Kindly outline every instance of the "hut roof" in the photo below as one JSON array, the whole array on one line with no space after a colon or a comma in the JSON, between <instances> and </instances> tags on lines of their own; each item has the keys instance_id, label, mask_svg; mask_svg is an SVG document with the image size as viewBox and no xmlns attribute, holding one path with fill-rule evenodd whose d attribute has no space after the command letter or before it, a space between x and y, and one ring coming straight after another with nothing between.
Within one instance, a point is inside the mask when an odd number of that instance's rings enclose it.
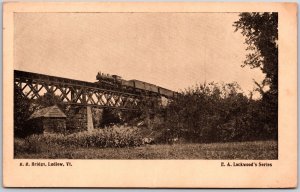
<instances>
[{"instance_id":1,"label":"hut roof","mask_svg":"<svg viewBox=\"0 0 300 192\"><path fill-rule=\"evenodd\" d=\"M36 111L31 115L29 119L32 119L42 117L51 117L62 118L66 118L66 116L62 110L56 105L53 106L44 108L43 108Z\"/></svg>"}]
</instances>

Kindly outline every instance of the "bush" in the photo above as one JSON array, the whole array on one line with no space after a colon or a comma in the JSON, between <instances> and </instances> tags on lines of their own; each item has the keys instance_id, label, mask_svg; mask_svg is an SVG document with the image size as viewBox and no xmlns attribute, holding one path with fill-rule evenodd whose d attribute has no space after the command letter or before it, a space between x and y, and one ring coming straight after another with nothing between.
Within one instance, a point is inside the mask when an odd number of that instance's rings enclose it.
<instances>
[{"instance_id":1,"label":"bush","mask_svg":"<svg viewBox=\"0 0 300 192\"><path fill-rule=\"evenodd\" d=\"M16 154L16 152L21 153L27 152L27 146L25 146L25 140L23 139L15 138L14 141L14 154Z\"/></svg>"},{"instance_id":2,"label":"bush","mask_svg":"<svg viewBox=\"0 0 300 192\"><path fill-rule=\"evenodd\" d=\"M164 123L160 126L165 130L162 135L161 142L165 142L171 139L183 137L186 141L204 143L215 142L244 141L256 139L261 139L265 140L275 138L277 137L276 119L268 118L268 114L277 112L270 107L266 107L263 105L261 100L255 100L244 95L241 89L237 83L219 84L213 82L206 84L206 83L192 87L184 91L176 98L172 100L165 110L164 115Z\"/></svg>"},{"instance_id":3,"label":"bush","mask_svg":"<svg viewBox=\"0 0 300 192\"><path fill-rule=\"evenodd\" d=\"M82 132L74 133L69 135L57 134L33 135L28 137L23 140L15 140L15 153L19 152L22 153L37 153L51 149L56 148L60 149L64 147L72 148L85 147L97 147L102 148L115 147L119 148L124 147L134 147L142 145L143 141L141 136L138 131L138 128L120 127L115 126L102 129L96 129L90 132Z\"/></svg>"},{"instance_id":4,"label":"bush","mask_svg":"<svg viewBox=\"0 0 300 192\"><path fill-rule=\"evenodd\" d=\"M110 108L107 108L103 109L102 117L102 121L101 122L100 127L111 126L116 125L114 124L119 124L121 123L120 112L121 111L116 110L108 109Z\"/></svg>"}]
</instances>

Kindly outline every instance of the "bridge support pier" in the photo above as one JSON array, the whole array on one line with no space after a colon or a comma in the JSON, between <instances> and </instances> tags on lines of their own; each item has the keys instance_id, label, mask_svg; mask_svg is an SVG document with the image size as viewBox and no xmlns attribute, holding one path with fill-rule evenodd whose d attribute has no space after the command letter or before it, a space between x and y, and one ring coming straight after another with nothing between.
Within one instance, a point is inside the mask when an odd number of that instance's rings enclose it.
<instances>
[{"instance_id":1,"label":"bridge support pier","mask_svg":"<svg viewBox=\"0 0 300 192\"><path fill-rule=\"evenodd\" d=\"M93 121L93 117L92 110L90 106L88 106L86 107L87 115L87 131L92 131L94 128Z\"/></svg>"},{"instance_id":2,"label":"bridge support pier","mask_svg":"<svg viewBox=\"0 0 300 192\"><path fill-rule=\"evenodd\" d=\"M71 132L88 131L92 131L95 127L99 127L102 119L102 109L93 108L89 106L70 106L66 113L67 118L66 121L67 130Z\"/></svg>"}]
</instances>

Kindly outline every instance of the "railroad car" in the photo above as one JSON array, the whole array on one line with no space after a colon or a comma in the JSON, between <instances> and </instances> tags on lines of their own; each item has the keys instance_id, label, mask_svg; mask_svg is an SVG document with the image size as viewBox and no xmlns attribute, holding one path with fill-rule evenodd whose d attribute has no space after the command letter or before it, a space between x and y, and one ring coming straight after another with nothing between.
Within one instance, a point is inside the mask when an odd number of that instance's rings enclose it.
<instances>
[{"instance_id":1,"label":"railroad car","mask_svg":"<svg viewBox=\"0 0 300 192\"><path fill-rule=\"evenodd\" d=\"M142 91L148 91L154 93L159 93L158 90L158 86L145 82L137 80L131 80L129 81L134 83L134 88Z\"/></svg>"},{"instance_id":2,"label":"railroad car","mask_svg":"<svg viewBox=\"0 0 300 192\"><path fill-rule=\"evenodd\" d=\"M144 81L134 80L130 80L135 82L135 88L140 89L145 91L149 91L153 93L159 93L159 87L150 83L142 82Z\"/></svg>"},{"instance_id":3,"label":"railroad car","mask_svg":"<svg viewBox=\"0 0 300 192\"><path fill-rule=\"evenodd\" d=\"M160 93L158 91L158 86L156 86L156 85L144 82L145 90L148 91L156 93Z\"/></svg>"},{"instance_id":4,"label":"railroad car","mask_svg":"<svg viewBox=\"0 0 300 192\"><path fill-rule=\"evenodd\" d=\"M133 81L129 81L122 79L121 81L121 85L124 87L135 88L134 83Z\"/></svg>"},{"instance_id":5,"label":"railroad car","mask_svg":"<svg viewBox=\"0 0 300 192\"><path fill-rule=\"evenodd\" d=\"M159 93L164 96L169 97L174 97L174 92L165 88L159 87Z\"/></svg>"},{"instance_id":6,"label":"railroad car","mask_svg":"<svg viewBox=\"0 0 300 192\"><path fill-rule=\"evenodd\" d=\"M153 84L134 79L132 80L128 80L128 81L121 78L120 76L107 74L99 72L98 73L96 77L98 81L97 83L102 84L102 86L112 88L124 89L132 91L139 92L147 91L151 93L154 93L162 95L168 98L175 97L176 93L170 90L157 86Z\"/></svg>"}]
</instances>

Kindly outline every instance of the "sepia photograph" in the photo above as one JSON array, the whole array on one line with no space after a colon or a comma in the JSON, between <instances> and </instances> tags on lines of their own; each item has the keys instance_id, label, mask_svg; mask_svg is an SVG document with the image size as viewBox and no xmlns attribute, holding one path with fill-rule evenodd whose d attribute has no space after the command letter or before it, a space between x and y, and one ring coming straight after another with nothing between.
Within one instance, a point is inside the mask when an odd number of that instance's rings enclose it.
<instances>
[{"instance_id":1,"label":"sepia photograph","mask_svg":"<svg viewBox=\"0 0 300 192\"><path fill-rule=\"evenodd\" d=\"M240 4L231 9L229 4L222 9L217 8L216 4L207 4L207 11L203 8L192 8L194 4L181 4L187 7L180 10L175 2L168 10L167 3L154 8L152 4L115 4L95 3L99 7L82 3L68 8L62 5L48 4L49 12L46 6L34 4L12 4L6 9L10 16L4 29L12 29L5 38L10 40L8 55L10 65L3 70L8 72L4 87L10 87L8 93L12 93L6 106L11 117L4 136L9 137L10 160L24 175L26 170L35 170L35 177L44 168L48 170L52 168L51 175L60 170L67 174L67 169L79 173L80 167L76 162L81 163L93 161L98 170L117 160L123 166L133 166L136 159L136 166L150 164L154 166L156 171L163 172L168 167L165 163L174 166L190 164L191 166L182 173L187 174L189 169L195 171L190 177L195 178L200 172L195 173L207 163L207 170L223 169L222 174L231 168L245 176L249 169L264 171L268 175L282 156L279 145L280 139L289 140L288 136L280 132L280 110L279 101L285 94L294 98L298 91L289 89L298 83L294 79L295 75L287 76L284 69L291 70L283 64L279 62L279 54L286 54L287 48L279 49L285 31L280 28L279 20L288 18L283 10L294 10L295 6L274 4L274 8L259 8L253 4L254 9L239 8ZM115 185L104 181L105 186L178 186L169 181L161 180L157 183L129 182ZM193 180L190 186L178 184L179 187L206 186ZM82 183L78 186L103 186L98 182ZM121 166L112 166L121 176L130 170L117 169ZM289 133L297 135L295 127L285 126ZM294 57L290 57L291 63L286 66L295 67ZM290 118L295 118L293 108L289 108ZM277 182L277 175L265 178ZM195 170L187 160L199 165ZM248 182L241 181L241 186L249 186ZM279 78L286 83L280 87ZM165 164L165 168L154 162L160 162ZM68 182L68 186L77 186L77 184ZM282 103L286 107L288 96ZM66 186L60 182L55 182L60 184L54 186ZM222 186L237 187L231 184ZM216 168L210 169L213 163ZM231 172L229 178L236 173ZM182 177L176 173L177 179ZM80 5L85 5L80 11ZM84 174L97 174L93 172Z\"/></svg>"},{"instance_id":2,"label":"sepia photograph","mask_svg":"<svg viewBox=\"0 0 300 192\"><path fill-rule=\"evenodd\" d=\"M102 159L278 159L277 136L278 131L278 13L258 12L244 12L242 13L16 13L14 19L15 23L14 42L14 152L15 158Z\"/></svg>"}]
</instances>

